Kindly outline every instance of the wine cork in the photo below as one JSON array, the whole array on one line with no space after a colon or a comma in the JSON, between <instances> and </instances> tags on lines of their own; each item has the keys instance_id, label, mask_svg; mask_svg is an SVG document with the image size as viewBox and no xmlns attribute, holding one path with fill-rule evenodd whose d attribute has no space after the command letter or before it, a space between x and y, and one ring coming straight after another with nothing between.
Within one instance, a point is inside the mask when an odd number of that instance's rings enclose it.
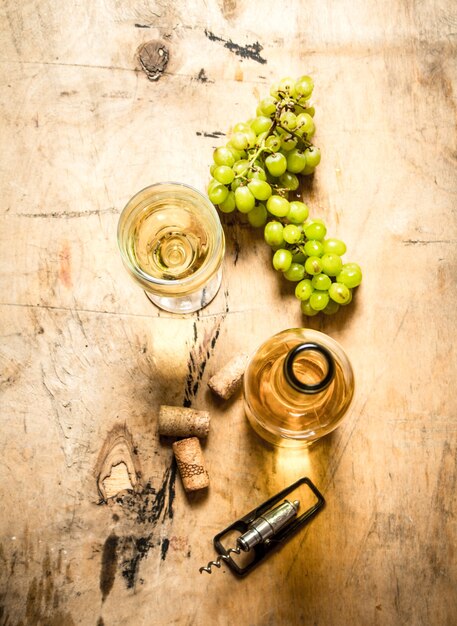
<instances>
[{"instance_id":1,"label":"wine cork","mask_svg":"<svg viewBox=\"0 0 457 626\"><path fill-rule=\"evenodd\" d=\"M204 460L202 451L198 437L193 437L174 442L172 446L179 470L184 488L186 492L190 492L206 488L209 484L209 476L204 464Z\"/></svg>"},{"instance_id":2,"label":"wine cork","mask_svg":"<svg viewBox=\"0 0 457 626\"><path fill-rule=\"evenodd\" d=\"M243 353L234 357L218 372L210 378L208 385L212 390L212 391L225 400L229 399L237 390L241 385L245 369L249 358L248 354Z\"/></svg>"},{"instance_id":3,"label":"wine cork","mask_svg":"<svg viewBox=\"0 0 457 626\"><path fill-rule=\"evenodd\" d=\"M208 411L201 411L196 409L162 405L159 410L158 425L158 431L160 435L178 437L190 437L195 436L201 438L207 437L210 425L210 415Z\"/></svg>"}]
</instances>

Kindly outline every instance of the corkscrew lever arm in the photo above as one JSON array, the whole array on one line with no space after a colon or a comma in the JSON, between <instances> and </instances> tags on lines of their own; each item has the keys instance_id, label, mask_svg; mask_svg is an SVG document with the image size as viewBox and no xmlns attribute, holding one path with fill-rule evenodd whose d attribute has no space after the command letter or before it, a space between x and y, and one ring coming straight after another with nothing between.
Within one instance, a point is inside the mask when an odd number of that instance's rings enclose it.
<instances>
[{"instance_id":1,"label":"corkscrew lever arm","mask_svg":"<svg viewBox=\"0 0 457 626\"><path fill-rule=\"evenodd\" d=\"M211 573L212 566L221 567L221 562L225 561L228 566L235 574L242 576L246 574L262 561L272 550L287 540L325 505L325 501L322 495L308 477L303 477L239 519L214 537L214 546L219 555L216 560L209 563L207 567L200 568L200 573L204 571ZM303 484L306 484L316 497L316 502L297 518L299 504L298 500L291 502L287 499L278 506L274 506ZM241 550L246 552L253 549L255 557L245 566L241 567L230 557L231 553L240 554ZM236 548L225 549L221 540L231 531L237 531L243 534L237 538Z\"/></svg>"}]
</instances>

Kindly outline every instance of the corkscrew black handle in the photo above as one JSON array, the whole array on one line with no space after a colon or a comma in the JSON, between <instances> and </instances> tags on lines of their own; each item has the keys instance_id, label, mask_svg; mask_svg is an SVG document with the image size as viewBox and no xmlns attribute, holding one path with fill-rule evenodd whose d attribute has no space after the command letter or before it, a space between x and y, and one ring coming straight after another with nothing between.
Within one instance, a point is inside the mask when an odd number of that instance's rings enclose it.
<instances>
[{"instance_id":1,"label":"corkscrew black handle","mask_svg":"<svg viewBox=\"0 0 457 626\"><path fill-rule=\"evenodd\" d=\"M213 541L215 549L219 555L223 555L223 559L229 568L238 576L246 575L274 550L286 541L315 515L325 504L324 498L317 488L308 477L302 477L294 483L260 505L216 535ZM260 543L253 548L254 557L247 565L241 567L229 556L232 549L226 549L222 543L222 539L229 533L235 530L242 534L246 532L254 520L266 513L276 504L303 484L307 485L316 497L316 503L289 523L266 542Z\"/></svg>"},{"instance_id":2,"label":"corkscrew black handle","mask_svg":"<svg viewBox=\"0 0 457 626\"><path fill-rule=\"evenodd\" d=\"M290 350L285 359L284 364L284 374L287 381L296 391L309 394L313 394L323 390L331 383L335 374L335 365L333 356L329 350L320 344L308 342L299 344ZM294 371L294 363L297 357L304 351L310 351L319 352L325 359L327 366L327 371L324 377L318 383L310 385L299 380Z\"/></svg>"}]
</instances>

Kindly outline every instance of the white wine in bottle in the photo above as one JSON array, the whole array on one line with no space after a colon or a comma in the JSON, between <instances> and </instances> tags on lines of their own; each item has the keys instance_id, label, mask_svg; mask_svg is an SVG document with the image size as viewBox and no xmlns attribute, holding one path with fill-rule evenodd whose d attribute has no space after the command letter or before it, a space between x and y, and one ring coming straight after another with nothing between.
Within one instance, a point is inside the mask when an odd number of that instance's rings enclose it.
<instances>
[{"instance_id":1,"label":"white wine in bottle","mask_svg":"<svg viewBox=\"0 0 457 626\"><path fill-rule=\"evenodd\" d=\"M250 424L261 437L272 444L285 447L296 447L305 446L335 429L346 414L354 395L354 380L352 368L346 354L338 343L323 333L306 329L290 329L277 334L264 343L250 360L244 375L244 387L245 409Z\"/></svg>"}]
</instances>

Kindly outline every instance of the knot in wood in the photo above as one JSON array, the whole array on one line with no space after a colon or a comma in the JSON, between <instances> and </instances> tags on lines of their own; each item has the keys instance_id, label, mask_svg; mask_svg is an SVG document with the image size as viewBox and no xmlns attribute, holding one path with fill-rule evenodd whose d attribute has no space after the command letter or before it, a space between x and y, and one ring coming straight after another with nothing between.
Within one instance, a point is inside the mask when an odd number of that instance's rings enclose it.
<instances>
[{"instance_id":1,"label":"knot in wood","mask_svg":"<svg viewBox=\"0 0 457 626\"><path fill-rule=\"evenodd\" d=\"M161 77L167 66L169 59L169 52L167 46L161 40L152 40L145 43L139 48L137 53L140 65L150 81L156 81Z\"/></svg>"}]
</instances>

